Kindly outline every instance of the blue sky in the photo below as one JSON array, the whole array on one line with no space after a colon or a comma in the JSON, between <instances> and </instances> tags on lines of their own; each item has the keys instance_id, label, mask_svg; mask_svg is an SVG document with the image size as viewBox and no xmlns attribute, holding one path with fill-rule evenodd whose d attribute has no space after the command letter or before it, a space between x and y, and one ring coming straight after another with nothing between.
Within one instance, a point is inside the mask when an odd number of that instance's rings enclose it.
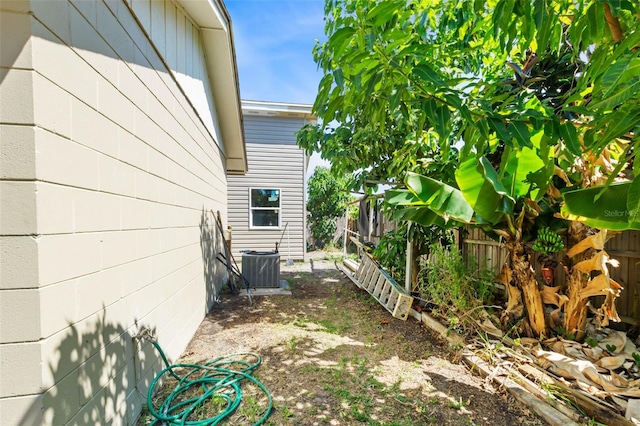
<instances>
[{"instance_id":1,"label":"blue sky","mask_svg":"<svg viewBox=\"0 0 640 426\"><path fill-rule=\"evenodd\" d=\"M312 51L316 39L324 40L323 28L324 0L225 0L225 4L231 16L240 83L241 99L313 104L318 84L322 76L313 60Z\"/></svg>"},{"instance_id":2,"label":"blue sky","mask_svg":"<svg viewBox=\"0 0 640 426\"><path fill-rule=\"evenodd\" d=\"M313 104L322 75L313 59L312 50L317 40L325 40L324 31L324 0L225 0L225 4L231 16L240 84L241 99L254 100ZM329 166L328 162L321 159L319 153L311 156L307 172L308 178L317 165Z\"/></svg>"}]
</instances>

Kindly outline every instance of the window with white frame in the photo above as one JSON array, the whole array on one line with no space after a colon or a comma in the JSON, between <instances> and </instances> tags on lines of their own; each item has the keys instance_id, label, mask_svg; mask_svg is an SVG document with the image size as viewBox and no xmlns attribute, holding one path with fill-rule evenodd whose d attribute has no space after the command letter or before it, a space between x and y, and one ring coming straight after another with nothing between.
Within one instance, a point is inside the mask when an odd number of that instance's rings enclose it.
<instances>
[{"instance_id":1,"label":"window with white frame","mask_svg":"<svg viewBox=\"0 0 640 426\"><path fill-rule=\"evenodd\" d=\"M250 210L250 215L249 219L251 228L276 227L280 227L280 219L281 193L280 189L251 188L249 200Z\"/></svg>"}]
</instances>

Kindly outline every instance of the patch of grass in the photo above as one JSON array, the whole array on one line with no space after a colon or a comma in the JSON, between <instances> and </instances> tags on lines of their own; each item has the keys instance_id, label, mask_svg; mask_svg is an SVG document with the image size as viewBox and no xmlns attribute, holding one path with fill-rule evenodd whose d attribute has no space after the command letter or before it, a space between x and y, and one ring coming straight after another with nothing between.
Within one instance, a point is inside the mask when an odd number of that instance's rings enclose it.
<instances>
[{"instance_id":1,"label":"patch of grass","mask_svg":"<svg viewBox=\"0 0 640 426\"><path fill-rule=\"evenodd\" d=\"M291 418L294 415L286 406L282 406L280 410L281 413L284 418L287 419Z\"/></svg>"},{"instance_id":2,"label":"patch of grass","mask_svg":"<svg viewBox=\"0 0 640 426\"><path fill-rule=\"evenodd\" d=\"M299 371L302 373L307 373L318 372L322 370L322 368L316 365L308 364L303 366L302 366Z\"/></svg>"},{"instance_id":3,"label":"patch of grass","mask_svg":"<svg viewBox=\"0 0 640 426\"><path fill-rule=\"evenodd\" d=\"M297 327L302 328L306 328L308 323L306 319L296 319L292 324Z\"/></svg>"},{"instance_id":4,"label":"patch of grass","mask_svg":"<svg viewBox=\"0 0 640 426\"><path fill-rule=\"evenodd\" d=\"M416 418L402 418L402 413L406 413L407 407L421 417L420 424L433 424L433 410L429 410L424 401L403 394L400 390L401 380L391 386L387 386L375 378L379 371L372 367L369 358L356 355L349 355L338 358L338 365L332 368L323 370L327 373L323 388L336 400L335 405L339 407L338 416L347 424L364 424L374 426L407 426L416 424ZM381 400L388 401L394 400L402 404L401 409L395 404L382 404L373 402ZM379 419L382 414L386 421ZM390 420L396 418L401 420Z\"/></svg>"},{"instance_id":5,"label":"patch of grass","mask_svg":"<svg viewBox=\"0 0 640 426\"><path fill-rule=\"evenodd\" d=\"M335 262L342 262L344 258L343 254L339 252L328 252L324 254L323 260Z\"/></svg>"},{"instance_id":6,"label":"patch of grass","mask_svg":"<svg viewBox=\"0 0 640 426\"><path fill-rule=\"evenodd\" d=\"M333 320L325 319L323 320L317 321L317 324L325 328L325 331L331 334L335 334L339 335L349 329L352 326L346 321L341 321L335 324Z\"/></svg>"},{"instance_id":7,"label":"patch of grass","mask_svg":"<svg viewBox=\"0 0 640 426\"><path fill-rule=\"evenodd\" d=\"M328 308L332 309L336 309L338 304L338 299L336 294L333 294L325 300L324 305Z\"/></svg>"},{"instance_id":8,"label":"patch of grass","mask_svg":"<svg viewBox=\"0 0 640 426\"><path fill-rule=\"evenodd\" d=\"M352 417L356 420L364 423L368 423L372 420L370 416L368 414L356 407L352 407L351 410L351 417Z\"/></svg>"},{"instance_id":9,"label":"patch of grass","mask_svg":"<svg viewBox=\"0 0 640 426\"><path fill-rule=\"evenodd\" d=\"M142 426L140 425L145 425L149 424L153 421L153 417L150 412L147 405L145 404L144 404L137 422L137 425Z\"/></svg>"},{"instance_id":10,"label":"patch of grass","mask_svg":"<svg viewBox=\"0 0 640 426\"><path fill-rule=\"evenodd\" d=\"M356 366L356 370L357 374L361 376L365 376L369 370L369 362L367 358L364 358L360 360L359 361L356 355L355 360Z\"/></svg>"},{"instance_id":11,"label":"patch of grass","mask_svg":"<svg viewBox=\"0 0 640 426\"><path fill-rule=\"evenodd\" d=\"M239 412L249 423L255 424L262 416L264 412L264 408L260 405L257 399L253 396L248 396L243 398L243 401L239 408Z\"/></svg>"},{"instance_id":12,"label":"patch of grass","mask_svg":"<svg viewBox=\"0 0 640 426\"><path fill-rule=\"evenodd\" d=\"M221 413L227 406L227 400L223 397L219 395L213 395L211 398L210 405L211 411L216 414Z\"/></svg>"},{"instance_id":13,"label":"patch of grass","mask_svg":"<svg viewBox=\"0 0 640 426\"><path fill-rule=\"evenodd\" d=\"M298 347L298 339L294 336L288 341L286 345L289 350L293 352L296 352Z\"/></svg>"},{"instance_id":14,"label":"patch of grass","mask_svg":"<svg viewBox=\"0 0 640 426\"><path fill-rule=\"evenodd\" d=\"M454 409L457 410L458 410L469 404L469 401L463 401L461 397L457 400L459 401L450 401L449 403L449 407Z\"/></svg>"}]
</instances>

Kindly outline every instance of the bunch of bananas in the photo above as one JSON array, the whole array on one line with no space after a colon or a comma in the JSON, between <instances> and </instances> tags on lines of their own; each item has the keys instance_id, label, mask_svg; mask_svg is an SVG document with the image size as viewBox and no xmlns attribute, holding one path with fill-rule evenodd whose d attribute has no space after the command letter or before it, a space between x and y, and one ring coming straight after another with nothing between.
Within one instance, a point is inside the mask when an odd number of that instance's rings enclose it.
<instances>
[{"instance_id":1,"label":"bunch of bananas","mask_svg":"<svg viewBox=\"0 0 640 426\"><path fill-rule=\"evenodd\" d=\"M544 227L538 230L537 238L532 246L533 250L544 253L547 257L551 254L560 252L564 249L564 245L562 239L558 234L554 232L548 227Z\"/></svg>"}]
</instances>

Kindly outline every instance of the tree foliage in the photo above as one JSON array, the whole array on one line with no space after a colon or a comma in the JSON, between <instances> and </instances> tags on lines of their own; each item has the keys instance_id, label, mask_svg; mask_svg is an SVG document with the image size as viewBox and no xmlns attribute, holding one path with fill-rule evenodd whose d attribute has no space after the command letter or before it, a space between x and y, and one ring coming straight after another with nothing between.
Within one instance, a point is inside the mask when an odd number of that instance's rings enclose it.
<instances>
[{"instance_id":1,"label":"tree foliage","mask_svg":"<svg viewBox=\"0 0 640 426\"><path fill-rule=\"evenodd\" d=\"M314 241L314 246L322 247L331 241L336 230L336 219L344 214L346 207L346 203L349 199L348 185L348 181L345 177L337 178L331 173L330 169L323 167L316 167L308 182L308 192L307 211L309 214L309 225Z\"/></svg>"},{"instance_id":2,"label":"tree foliage","mask_svg":"<svg viewBox=\"0 0 640 426\"><path fill-rule=\"evenodd\" d=\"M432 247L437 245L448 249L453 243L453 233L438 226L423 226L419 224L413 224L409 226L408 222L399 222L398 226L396 230L388 230L381 237L378 245L373 252L373 254L383 267L390 272L393 278L398 282L404 282L406 278L407 241L411 241L414 245L414 250L416 254L420 255L429 253Z\"/></svg>"},{"instance_id":3,"label":"tree foliage","mask_svg":"<svg viewBox=\"0 0 640 426\"><path fill-rule=\"evenodd\" d=\"M483 228L488 234L505 239L511 254L507 276L522 292L534 334L542 334L545 327L537 285L530 271L526 242L559 216L607 229L640 228L640 181L634 181L640 117L640 3L624 0L471 0L449 1L399 0L327 0L325 9L327 42L315 46L314 57L324 73L314 107L323 124L305 127L299 134L299 143L307 149L322 152L339 173L356 172L364 179L405 181L407 189L388 192L388 202L404 207L397 217L429 225L451 226L465 223ZM434 160L444 163L443 173L433 173Z\"/></svg>"},{"instance_id":4,"label":"tree foliage","mask_svg":"<svg viewBox=\"0 0 640 426\"><path fill-rule=\"evenodd\" d=\"M534 170L519 167L510 183L519 185L530 174L529 189L537 196L545 192L553 176L555 158L562 156L568 166L582 159L583 152L590 151L597 156L620 138L632 139L631 143L622 144L613 155L632 159L640 117L637 106L640 99L639 17L640 5L631 1L543 0L519 1L513 0L483 1L429 2L414 0L329 0L325 7L327 41L316 46L314 53L316 61L325 73L313 108L324 124L305 127L298 140L305 148L321 152L339 173L357 171L367 178L377 180L402 179L407 171L421 172L422 160L437 155L447 158L452 145L461 145L460 161L479 160L484 155L495 168L523 152L540 157ZM635 190L630 203L640 199Z\"/></svg>"}]
</instances>

